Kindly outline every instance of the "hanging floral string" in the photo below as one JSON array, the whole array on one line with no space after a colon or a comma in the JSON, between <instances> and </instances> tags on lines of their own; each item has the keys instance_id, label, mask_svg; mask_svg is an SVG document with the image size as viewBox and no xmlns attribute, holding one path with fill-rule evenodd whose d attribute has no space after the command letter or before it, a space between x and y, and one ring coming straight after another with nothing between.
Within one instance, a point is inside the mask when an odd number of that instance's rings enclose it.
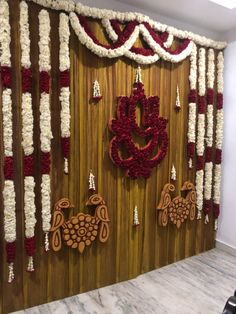
<instances>
[{"instance_id":1,"label":"hanging floral string","mask_svg":"<svg viewBox=\"0 0 236 314\"><path fill-rule=\"evenodd\" d=\"M60 80L60 91L61 113L61 137L62 149L64 160L64 170L65 174L68 174L68 161L70 149L70 118L71 120L70 111L70 59L69 44L70 34L69 23L69 19L67 15L63 13L60 14L59 35L60 45L59 58Z\"/></svg>"},{"instance_id":2,"label":"hanging floral string","mask_svg":"<svg viewBox=\"0 0 236 314\"><path fill-rule=\"evenodd\" d=\"M174 165L172 165L171 172L171 180L176 181L177 177L176 174L176 170Z\"/></svg>"},{"instance_id":3,"label":"hanging floral string","mask_svg":"<svg viewBox=\"0 0 236 314\"><path fill-rule=\"evenodd\" d=\"M142 83L142 75L141 68L139 65L136 71L135 78L135 83Z\"/></svg>"},{"instance_id":4,"label":"hanging floral string","mask_svg":"<svg viewBox=\"0 0 236 314\"><path fill-rule=\"evenodd\" d=\"M92 97L94 101L98 101L102 99L102 97L100 89L100 85L98 81L99 80L95 80L93 84L93 97Z\"/></svg>"},{"instance_id":5,"label":"hanging floral string","mask_svg":"<svg viewBox=\"0 0 236 314\"><path fill-rule=\"evenodd\" d=\"M195 151L196 131L196 111L197 93L196 89L197 81L197 50L196 45L194 45L190 56L190 73L189 78L190 86L190 90L188 98L189 103L188 108L189 106L188 130L187 138L188 138L187 150L187 154L189 159L189 168L192 168L193 164L193 159L195 155Z\"/></svg>"},{"instance_id":6,"label":"hanging floral string","mask_svg":"<svg viewBox=\"0 0 236 314\"><path fill-rule=\"evenodd\" d=\"M136 227L140 225L139 219L138 216L138 210L137 206L135 206L133 216L133 227Z\"/></svg>"},{"instance_id":7,"label":"hanging floral string","mask_svg":"<svg viewBox=\"0 0 236 314\"><path fill-rule=\"evenodd\" d=\"M206 72L205 52L205 48L200 48L199 51L199 61L198 59L199 75L198 82L199 86L198 109L197 135L196 151L197 153L196 176L196 184L197 202L197 206L198 212L197 219L201 219L202 214L203 202L203 195L204 173L204 154L205 146L204 148L205 132L205 121L206 101L205 97L206 89L206 82L205 78Z\"/></svg>"},{"instance_id":8,"label":"hanging floral string","mask_svg":"<svg viewBox=\"0 0 236 314\"><path fill-rule=\"evenodd\" d=\"M205 170L204 193L204 208L203 208L205 216L205 223L209 223L209 214L211 210L212 204L212 172L213 168L212 155L213 149L212 151L213 139L213 130L214 110L213 106L214 98L214 92L215 70L215 58L213 49L208 49L208 59L207 82L207 118L206 141L205 164Z\"/></svg>"},{"instance_id":9,"label":"hanging floral string","mask_svg":"<svg viewBox=\"0 0 236 314\"><path fill-rule=\"evenodd\" d=\"M35 240L35 227L36 221L35 214L36 210L35 203L35 192L34 194L35 182L33 172L34 159L33 154L34 150L33 141L33 117L32 102L31 89L32 79L30 55L30 39L28 17L28 6L24 0L20 4L20 33L21 55L22 88L22 146L24 153L24 203L25 225L25 247L26 253L29 257L29 260L27 270L30 272L34 271L33 258L36 249Z\"/></svg>"},{"instance_id":10,"label":"hanging floral string","mask_svg":"<svg viewBox=\"0 0 236 314\"><path fill-rule=\"evenodd\" d=\"M176 100L175 107L177 111L181 109L180 96L179 92L179 88L177 84L176 93Z\"/></svg>"},{"instance_id":11,"label":"hanging floral string","mask_svg":"<svg viewBox=\"0 0 236 314\"><path fill-rule=\"evenodd\" d=\"M92 174L92 170L90 170L89 177L89 191L95 192L96 190L95 181L95 177L93 173Z\"/></svg>"},{"instance_id":12,"label":"hanging floral string","mask_svg":"<svg viewBox=\"0 0 236 314\"><path fill-rule=\"evenodd\" d=\"M50 229L51 225L50 223L51 219L51 195L50 176L51 154L51 141L52 137L51 126L50 99L50 72L51 68L50 57L50 20L48 12L42 9L39 14L39 60L40 82L40 128L41 156L41 167L42 181L41 186L42 220L43 230L45 234L45 250L48 251L49 249L48 233Z\"/></svg>"},{"instance_id":13,"label":"hanging floral string","mask_svg":"<svg viewBox=\"0 0 236 314\"><path fill-rule=\"evenodd\" d=\"M223 131L224 116L223 109L223 92L224 84L223 77L224 63L224 59L223 52L219 52L217 59L217 104L216 123L215 146L216 147L215 156L214 178L213 197L214 202L213 205L213 212L215 220L215 231L217 228L218 217L220 213L220 195L221 173L221 165L222 153Z\"/></svg>"},{"instance_id":14,"label":"hanging floral string","mask_svg":"<svg viewBox=\"0 0 236 314\"><path fill-rule=\"evenodd\" d=\"M0 21L0 45L1 49L0 54L1 76L2 90L2 101L3 133L4 164L4 178L3 197L4 219L4 236L6 243L6 255L9 271L8 282L11 283L14 279L14 265L16 250L16 217L15 194L14 178L13 155L13 132L12 109L12 87L11 60L10 43L11 39L10 35L9 12L8 1L1 0Z\"/></svg>"}]
</instances>

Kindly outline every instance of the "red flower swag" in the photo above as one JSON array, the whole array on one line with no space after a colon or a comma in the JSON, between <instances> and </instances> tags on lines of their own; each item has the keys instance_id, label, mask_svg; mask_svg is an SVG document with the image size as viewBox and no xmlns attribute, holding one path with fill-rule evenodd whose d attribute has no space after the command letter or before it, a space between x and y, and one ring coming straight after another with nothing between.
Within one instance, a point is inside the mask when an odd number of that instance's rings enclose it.
<instances>
[{"instance_id":1,"label":"red flower swag","mask_svg":"<svg viewBox=\"0 0 236 314\"><path fill-rule=\"evenodd\" d=\"M118 97L117 114L117 119L112 119L109 123L109 129L115 134L110 143L110 157L116 166L126 169L126 175L133 179L140 177L148 178L150 176L152 168L159 164L166 154L168 147L168 139L166 130L167 119L159 117L159 97L154 96L147 98L144 93L143 83L135 83L134 86L133 94L129 97L124 96ZM142 117L142 126L139 127L136 120L136 105L139 104L143 110ZM135 134L145 139L147 144L143 147L138 147L140 146L135 144L131 134ZM122 148L125 148L130 157L123 159L119 153Z\"/></svg>"}]
</instances>

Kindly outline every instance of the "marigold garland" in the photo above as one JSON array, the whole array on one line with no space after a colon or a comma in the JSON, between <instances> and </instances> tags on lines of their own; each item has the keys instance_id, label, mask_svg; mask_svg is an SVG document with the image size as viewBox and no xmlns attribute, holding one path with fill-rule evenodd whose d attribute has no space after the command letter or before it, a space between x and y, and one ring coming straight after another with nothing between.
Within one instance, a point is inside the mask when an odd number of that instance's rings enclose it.
<instances>
[{"instance_id":1,"label":"marigold garland","mask_svg":"<svg viewBox=\"0 0 236 314\"><path fill-rule=\"evenodd\" d=\"M216 149L215 154L214 180L213 195L213 214L215 218L215 229L217 229L217 225L218 217L220 213L220 195L221 173L221 157L222 153L223 131L224 116L223 109L223 90L224 84L223 77L224 63L224 59L223 52L219 52L217 58L217 103L216 124L215 145Z\"/></svg>"},{"instance_id":2,"label":"marigold garland","mask_svg":"<svg viewBox=\"0 0 236 314\"><path fill-rule=\"evenodd\" d=\"M64 160L64 170L65 174L68 174L68 162L70 147L70 120L71 116L70 115L70 65L69 44L70 34L69 23L69 19L67 15L61 12L60 16L59 33L60 47L59 54L60 84L60 91L61 113L61 141L62 149Z\"/></svg>"},{"instance_id":3,"label":"marigold garland","mask_svg":"<svg viewBox=\"0 0 236 314\"><path fill-rule=\"evenodd\" d=\"M51 161L50 159L52 134L51 129L50 97L50 72L51 68L50 57L50 20L48 12L42 9L39 14L39 59L40 81L40 89L41 93L40 98L40 132L41 154L41 167L42 181L41 185L42 211L42 224L43 230L45 234L45 250L48 251L49 249L48 232L50 231L51 223L50 225L51 217L51 198L50 167Z\"/></svg>"},{"instance_id":4,"label":"marigold garland","mask_svg":"<svg viewBox=\"0 0 236 314\"><path fill-rule=\"evenodd\" d=\"M205 97L206 89L206 85L205 74L206 76L205 48L199 48L199 57L198 62L199 72L198 83L199 87L198 92L199 92L198 103L198 110L197 133L197 137L196 150L197 154L196 175L196 189L197 201L196 201L198 212L197 219L201 219L202 214L203 202L204 178L204 152L205 148L204 144L205 136L205 119L206 101Z\"/></svg>"},{"instance_id":5,"label":"marigold garland","mask_svg":"<svg viewBox=\"0 0 236 314\"><path fill-rule=\"evenodd\" d=\"M9 10L8 2L4 0L1 1L0 20L1 29L0 32L0 44L1 50L0 57L1 73L2 95L2 106L3 128L3 137L4 159L4 178L3 197L4 219L4 236L6 243L6 255L9 271L8 282L11 283L14 279L14 265L16 250L16 217L15 194L14 178L13 155L13 131L12 112L11 67L11 59L10 44L11 40L10 33Z\"/></svg>"},{"instance_id":6,"label":"marigold garland","mask_svg":"<svg viewBox=\"0 0 236 314\"><path fill-rule=\"evenodd\" d=\"M205 168L204 194L204 208L203 208L205 216L205 223L209 223L209 214L211 210L212 206L212 174L213 166L212 157L213 151L212 147L213 143L213 125L214 117L213 113L214 109L213 107L214 95L215 68L215 62L214 53L213 49L209 49L208 54L208 58L207 81L207 116L206 114L207 119L206 140Z\"/></svg>"}]
</instances>

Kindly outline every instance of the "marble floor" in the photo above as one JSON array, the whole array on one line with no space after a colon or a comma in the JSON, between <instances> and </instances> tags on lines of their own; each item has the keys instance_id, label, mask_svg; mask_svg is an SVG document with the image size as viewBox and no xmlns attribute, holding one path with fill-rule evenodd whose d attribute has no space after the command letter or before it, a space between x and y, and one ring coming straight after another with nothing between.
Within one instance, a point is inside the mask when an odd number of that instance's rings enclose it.
<instances>
[{"instance_id":1,"label":"marble floor","mask_svg":"<svg viewBox=\"0 0 236 314\"><path fill-rule=\"evenodd\" d=\"M223 310L225 303L229 296L233 295L236 285L236 257L218 249L214 249L207 252L147 273L129 281L120 283L65 299L36 307L22 311L15 312L15 314L72 314L76 313L81 314L161 314L167 313L184 314L221 314Z\"/></svg>"}]
</instances>

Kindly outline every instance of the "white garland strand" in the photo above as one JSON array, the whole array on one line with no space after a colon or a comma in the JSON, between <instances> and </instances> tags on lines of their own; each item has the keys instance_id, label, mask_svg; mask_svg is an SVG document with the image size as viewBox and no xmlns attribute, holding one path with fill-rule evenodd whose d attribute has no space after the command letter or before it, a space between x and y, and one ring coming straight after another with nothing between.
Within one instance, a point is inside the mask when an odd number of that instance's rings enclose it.
<instances>
[{"instance_id":1,"label":"white garland strand","mask_svg":"<svg viewBox=\"0 0 236 314\"><path fill-rule=\"evenodd\" d=\"M22 146L25 156L29 156L34 153L33 140L33 122L32 95L28 92L23 92L22 95ZM26 176L24 180L24 204L25 226L25 238L33 238L35 234L35 230L36 220L35 215L36 211L35 200L35 194L34 190L35 186L35 181L33 176ZM22 69L31 69L30 52L30 38L28 16L28 6L24 0L20 4L20 33L21 55L21 65ZM30 255L27 270L32 271L34 270L33 261L33 257Z\"/></svg>"},{"instance_id":2,"label":"white garland strand","mask_svg":"<svg viewBox=\"0 0 236 314\"><path fill-rule=\"evenodd\" d=\"M206 141L206 146L210 148L212 148L213 142L213 133L214 115L214 111L213 104L208 103L207 106L207 120ZM212 180L213 162L209 161L205 163L205 173L204 192L204 196L205 200L210 201L212 196ZM213 49L209 49L208 52L208 60L207 81L207 85L208 89L212 89L212 91L214 87L215 75L215 60L214 53ZM209 221L209 217L207 213L205 217L205 221L206 225Z\"/></svg>"},{"instance_id":3,"label":"white garland strand","mask_svg":"<svg viewBox=\"0 0 236 314\"><path fill-rule=\"evenodd\" d=\"M100 89L100 85L98 81L99 80L95 80L93 84L93 99L98 99L98 100L102 98Z\"/></svg>"},{"instance_id":4,"label":"white garland strand","mask_svg":"<svg viewBox=\"0 0 236 314\"><path fill-rule=\"evenodd\" d=\"M182 39L187 38L202 46L215 48L220 50L225 48L227 44L226 42L220 42L209 39L203 36L198 35L191 32L179 30L173 27L163 24L159 23L140 13L132 12L119 12L111 10L94 8L83 5L80 3L76 3L72 0L29 0L31 1L48 8L51 8L57 10L62 10L66 12L75 12L84 16L91 17L98 19L105 20L103 23L104 27L106 28L110 38L116 40L116 37L114 33L114 30L109 27L106 20L111 20L113 19L117 20L121 22L138 21L139 23L146 22L150 24L156 32L157 31L163 32L167 31L170 35L165 44L164 44L167 48L173 39L173 36ZM113 33L113 35L109 34Z\"/></svg>"},{"instance_id":5,"label":"white garland strand","mask_svg":"<svg viewBox=\"0 0 236 314\"><path fill-rule=\"evenodd\" d=\"M216 132L215 143L216 149L218 149L222 151L223 133L224 115L223 109L217 109L216 120ZM214 203L219 205L220 204L221 190L220 192L221 184L221 166L220 164L216 164L214 168L214 178L213 197ZM224 59L223 52L219 52L217 58L217 93L223 94L224 82L223 78L224 66ZM217 230L218 225L218 221L216 218L215 223L215 230Z\"/></svg>"},{"instance_id":6,"label":"white garland strand","mask_svg":"<svg viewBox=\"0 0 236 314\"><path fill-rule=\"evenodd\" d=\"M69 44L70 34L69 23L69 19L67 15L63 13L60 14L59 35L60 46L59 53L59 68L61 72L70 70L70 57ZM60 115L61 119L61 138L70 138L70 122L71 118L70 111L70 87L68 86L66 87L61 87L60 93L61 111ZM69 170L68 162L68 158L64 157L64 171L67 175Z\"/></svg>"},{"instance_id":7,"label":"white garland strand","mask_svg":"<svg viewBox=\"0 0 236 314\"><path fill-rule=\"evenodd\" d=\"M135 79L135 83L142 83L142 75L141 68L139 65L138 68L136 70Z\"/></svg>"},{"instance_id":8,"label":"white garland strand","mask_svg":"<svg viewBox=\"0 0 236 314\"><path fill-rule=\"evenodd\" d=\"M12 243L16 241L16 212L15 195L15 191L14 180L8 180L8 179L4 181L3 194L4 220L4 238L7 243ZM13 142L13 133L12 110L12 93L11 88L5 88L2 93L2 105L3 127L3 141L4 157L13 157L13 152L12 148ZM9 9L8 2L4 0L1 0L0 5L0 49L1 47L0 56L0 66L11 67L11 55L10 48L11 36L10 32ZM11 283L14 279L14 264L13 262L9 264L9 271L8 282Z\"/></svg>"},{"instance_id":9,"label":"white garland strand","mask_svg":"<svg viewBox=\"0 0 236 314\"><path fill-rule=\"evenodd\" d=\"M200 48L199 51L199 58L198 62L199 72L198 82L199 86L199 96L205 96L206 90L206 82L205 77L206 73L205 54L206 53L204 48ZM197 134L197 141L196 146L197 156L202 156L204 155L204 151L205 129L205 114L203 113L198 113ZM202 215L203 201L203 193L204 183L203 185L204 177L204 171L202 170L197 170L196 175L196 190L197 198L196 202L198 211L197 218L197 219L201 219Z\"/></svg>"},{"instance_id":10,"label":"white garland strand","mask_svg":"<svg viewBox=\"0 0 236 314\"><path fill-rule=\"evenodd\" d=\"M50 20L48 12L42 9L39 14L39 68L40 72L43 71L50 72L51 68L50 57ZM44 153L51 153L51 141L52 137L51 124L50 99L50 94L43 92L40 97L40 133L41 151ZM48 233L51 227L50 220L51 222L51 198L50 200L51 192L50 175L46 174L42 174L42 181L41 186L42 220L43 230L45 234L45 250L48 251L49 249L48 237Z\"/></svg>"},{"instance_id":11,"label":"white garland strand","mask_svg":"<svg viewBox=\"0 0 236 314\"><path fill-rule=\"evenodd\" d=\"M188 108L189 107L188 127L188 132L187 136L188 140L188 143L194 143L195 145L196 139L196 103L192 102L189 102ZM197 48L195 44L194 43L193 48L190 57L190 73L189 77L190 89L196 91L197 79ZM192 158L189 158L189 168L192 168L192 164L193 164Z\"/></svg>"}]
</instances>

